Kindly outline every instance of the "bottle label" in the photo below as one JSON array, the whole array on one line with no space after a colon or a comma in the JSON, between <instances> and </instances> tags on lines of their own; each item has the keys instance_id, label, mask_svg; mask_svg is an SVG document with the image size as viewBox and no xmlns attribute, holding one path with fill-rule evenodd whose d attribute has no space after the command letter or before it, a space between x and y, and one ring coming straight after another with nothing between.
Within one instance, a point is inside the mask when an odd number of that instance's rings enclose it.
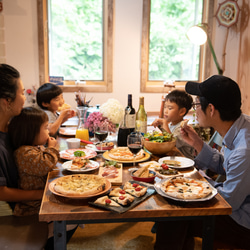
<instances>
[{"instance_id":1,"label":"bottle label","mask_svg":"<svg viewBox=\"0 0 250 250\"><path fill-rule=\"evenodd\" d=\"M147 121L136 120L136 131L144 134L147 133Z\"/></svg>"},{"instance_id":2,"label":"bottle label","mask_svg":"<svg viewBox=\"0 0 250 250\"><path fill-rule=\"evenodd\" d=\"M126 116L126 127L129 128L135 128L135 121L136 115L134 114L130 114Z\"/></svg>"}]
</instances>

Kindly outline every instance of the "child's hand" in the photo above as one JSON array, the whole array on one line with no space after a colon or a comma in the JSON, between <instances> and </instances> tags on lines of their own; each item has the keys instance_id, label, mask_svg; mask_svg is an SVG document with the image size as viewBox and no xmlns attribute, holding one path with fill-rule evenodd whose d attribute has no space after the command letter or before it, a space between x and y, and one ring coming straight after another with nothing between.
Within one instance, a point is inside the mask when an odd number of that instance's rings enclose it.
<instances>
[{"instance_id":1,"label":"child's hand","mask_svg":"<svg viewBox=\"0 0 250 250\"><path fill-rule=\"evenodd\" d=\"M76 115L76 112L74 110L66 109L67 110L62 110L60 114L60 117L62 117L62 123L63 123L69 119L70 118Z\"/></svg>"},{"instance_id":2,"label":"child's hand","mask_svg":"<svg viewBox=\"0 0 250 250\"><path fill-rule=\"evenodd\" d=\"M48 147L52 147L58 150L59 149L59 145L56 139L52 137L49 137L48 140Z\"/></svg>"},{"instance_id":3,"label":"child's hand","mask_svg":"<svg viewBox=\"0 0 250 250\"><path fill-rule=\"evenodd\" d=\"M163 126L164 119L162 118L158 118L156 119L155 119L151 125L152 126L156 127L161 126Z\"/></svg>"}]
</instances>

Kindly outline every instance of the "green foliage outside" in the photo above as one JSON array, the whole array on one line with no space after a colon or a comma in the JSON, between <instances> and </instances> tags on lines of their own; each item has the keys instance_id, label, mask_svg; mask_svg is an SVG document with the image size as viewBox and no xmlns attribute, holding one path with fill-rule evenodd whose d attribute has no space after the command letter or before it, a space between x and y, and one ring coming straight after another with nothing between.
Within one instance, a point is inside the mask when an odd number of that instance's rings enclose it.
<instances>
[{"instance_id":1,"label":"green foliage outside","mask_svg":"<svg viewBox=\"0 0 250 250\"><path fill-rule=\"evenodd\" d=\"M186 37L186 33L189 28L194 25L201 22L202 18L202 0L151 0L150 32L150 43L149 66L149 80L198 80L199 58L200 47L192 44Z\"/></svg>"},{"instance_id":2,"label":"green foliage outside","mask_svg":"<svg viewBox=\"0 0 250 250\"><path fill-rule=\"evenodd\" d=\"M64 76L64 80L103 80L103 0L49 0L49 52L50 76ZM149 68L149 80L198 80L199 56L199 46L193 46L186 37L186 33L189 27L193 25L201 22L202 10L202 0L151 0L150 43Z\"/></svg>"},{"instance_id":3,"label":"green foliage outside","mask_svg":"<svg viewBox=\"0 0 250 250\"><path fill-rule=\"evenodd\" d=\"M50 75L57 76L64 76L65 80L103 80L103 66L102 62L103 58L103 48L102 44L103 38L103 27L102 23L103 17L103 11L102 0L49 0L50 12L49 48L50 60Z\"/></svg>"}]
</instances>

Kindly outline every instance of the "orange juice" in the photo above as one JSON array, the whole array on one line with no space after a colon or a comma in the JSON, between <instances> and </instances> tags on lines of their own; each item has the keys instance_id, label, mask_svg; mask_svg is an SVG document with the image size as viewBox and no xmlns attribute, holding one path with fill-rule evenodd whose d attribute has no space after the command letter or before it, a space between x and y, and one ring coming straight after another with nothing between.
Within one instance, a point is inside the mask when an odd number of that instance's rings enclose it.
<instances>
[{"instance_id":1,"label":"orange juice","mask_svg":"<svg viewBox=\"0 0 250 250\"><path fill-rule=\"evenodd\" d=\"M82 139L83 140L89 141L89 133L88 129L84 128L80 128L82 129L78 129L77 128L75 137L78 138ZM86 145L85 143L81 143L81 145Z\"/></svg>"}]
</instances>

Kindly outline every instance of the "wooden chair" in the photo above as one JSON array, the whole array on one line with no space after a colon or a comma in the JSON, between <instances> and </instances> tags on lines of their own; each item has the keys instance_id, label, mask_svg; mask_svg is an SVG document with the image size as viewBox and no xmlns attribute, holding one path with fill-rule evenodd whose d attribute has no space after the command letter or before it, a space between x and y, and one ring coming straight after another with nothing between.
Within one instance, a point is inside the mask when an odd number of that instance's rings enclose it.
<instances>
[{"instance_id":1,"label":"wooden chair","mask_svg":"<svg viewBox=\"0 0 250 250\"><path fill-rule=\"evenodd\" d=\"M22 217L18 217L11 215L0 215L0 249L29 250L38 250L43 249L47 241L48 235L48 224L45 222L39 222L38 215L26 216ZM1 209L3 206L3 202L1 202Z\"/></svg>"}]
</instances>

